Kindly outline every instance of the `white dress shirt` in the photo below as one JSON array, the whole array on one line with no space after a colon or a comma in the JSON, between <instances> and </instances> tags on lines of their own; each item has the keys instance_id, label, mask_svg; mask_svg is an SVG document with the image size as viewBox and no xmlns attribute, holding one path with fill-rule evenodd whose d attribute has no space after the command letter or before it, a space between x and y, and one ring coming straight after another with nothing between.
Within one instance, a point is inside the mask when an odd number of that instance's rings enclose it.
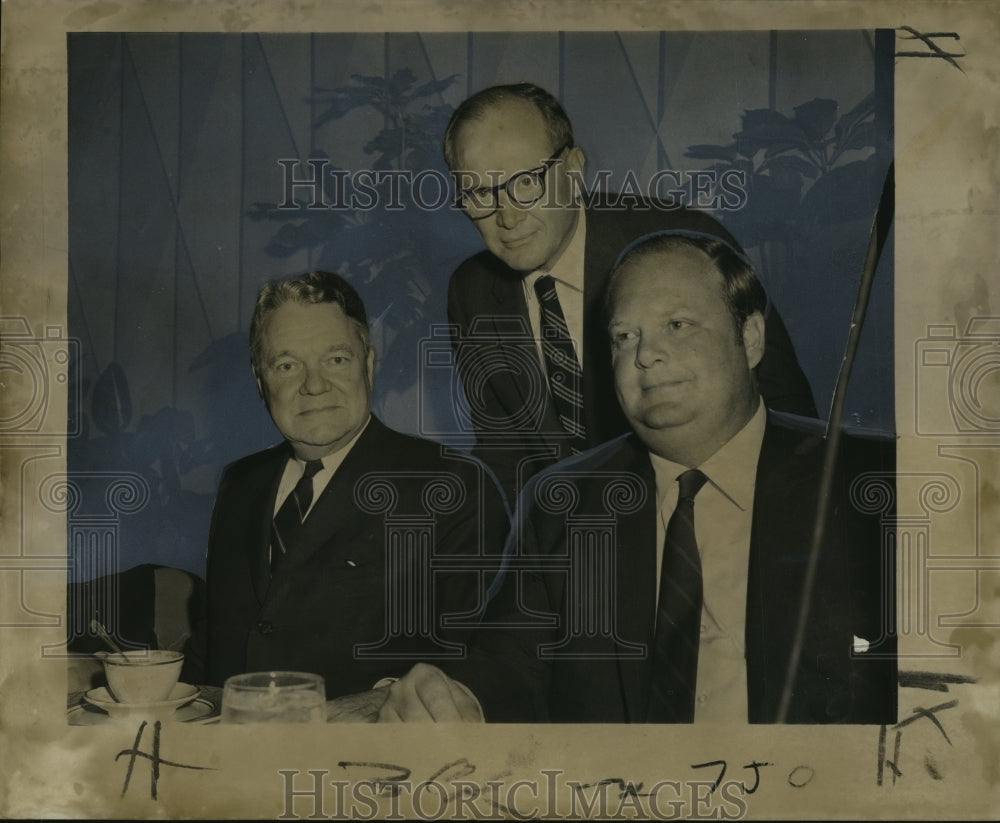
<instances>
[{"instance_id":1,"label":"white dress shirt","mask_svg":"<svg viewBox=\"0 0 1000 823\"><path fill-rule=\"evenodd\" d=\"M313 494L310 506L306 513L307 518L320 495L357 441L366 428L370 419L370 415L364 425L350 441L341 448L322 458L323 468L313 476ZM292 492L305 470L306 461L293 456L288 459L279 485L274 508L274 515L278 512L285 500Z\"/></svg>"},{"instance_id":2,"label":"white dress shirt","mask_svg":"<svg viewBox=\"0 0 1000 823\"><path fill-rule=\"evenodd\" d=\"M701 558L704 594L696 689L695 722L747 723L748 713L745 650L745 623L748 569L756 470L766 422L765 409L762 402L751 420L725 445L698 467L709 479L694 498L695 534ZM676 505L678 494L677 476L689 468L650 453L656 479L659 517L657 527L657 593L662 562L662 551L667 525Z\"/></svg>"},{"instance_id":3,"label":"white dress shirt","mask_svg":"<svg viewBox=\"0 0 1000 823\"><path fill-rule=\"evenodd\" d=\"M545 364L541 346L541 309L534 287L537 280L545 274L552 276L555 282L556 292L579 363L583 367L584 270L584 257L586 233L585 211L580 207L577 223L569 243L549 271L537 270L524 277L522 282L529 320L544 374Z\"/></svg>"}]
</instances>

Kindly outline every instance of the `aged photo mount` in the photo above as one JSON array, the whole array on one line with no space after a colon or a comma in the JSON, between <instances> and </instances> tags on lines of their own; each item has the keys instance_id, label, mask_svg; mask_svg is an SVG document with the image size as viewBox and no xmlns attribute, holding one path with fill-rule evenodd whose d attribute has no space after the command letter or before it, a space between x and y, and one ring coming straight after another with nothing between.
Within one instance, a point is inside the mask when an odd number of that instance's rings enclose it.
<instances>
[{"instance_id":1,"label":"aged photo mount","mask_svg":"<svg viewBox=\"0 0 1000 823\"><path fill-rule=\"evenodd\" d=\"M339 3L112 5L53 2L5 6L0 160L3 169L2 402L3 537L0 621L0 811L9 816L154 817L630 816L637 817L991 817L997 806L999 563L994 546L1000 437L1000 307L992 267L996 257L996 25L985 3L811 6L807 3L571 3L500 11L475 3L460 15L441 3L399 3L365 13ZM372 410L392 427L461 448L469 446L455 376L441 357L448 277L482 242L453 204L439 139L453 106L482 86L534 81L560 97L588 159L584 181L595 189L679 198L716 215L742 241L780 311L823 418L840 372L871 227L889 164L894 163L895 220L875 282L842 419L850 430L897 441L896 488L873 486L858 504L887 513L884 537L895 553L900 683L896 724L821 727L557 725L395 727L332 724L310 732L195 724L74 726L65 719L67 644L85 625L65 607L67 586L147 566L203 577L205 543L218 474L226 463L276 441L247 367L246 334L256 288L266 279L319 267L340 271L358 287L368 306L378 358ZM754 132L751 111L770 111L807 130L815 145L788 149L780 133Z\"/></svg>"}]
</instances>

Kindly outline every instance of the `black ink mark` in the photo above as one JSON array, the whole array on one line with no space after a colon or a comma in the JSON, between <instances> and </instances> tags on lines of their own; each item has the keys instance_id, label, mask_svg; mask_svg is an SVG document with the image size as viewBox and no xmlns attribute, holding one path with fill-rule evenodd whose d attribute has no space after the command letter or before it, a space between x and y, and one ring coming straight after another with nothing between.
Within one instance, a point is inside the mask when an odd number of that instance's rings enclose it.
<instances>
[{"instance_id":1,"label":"black ink mark","mask_svg":"<svg viewBox=\"0 0 1000 823\"><path fill-rule=\"evenodd\" d=\"M157 800L157 787L161 765L197 770L216 770L212 767L207 767L184 764L160 758L160 739L162 726L161 721L154 721L154 728L153 749L152 754L141 751L139 747L148 721L143 721L139 728L132 748L120 751L114 758L115 762L124 755L130 755L129 761L123 786L121 797L124 797L127 792L134 769L136 758L141 757L151 760L151 800Z\"/></svg>"},{"instance_id":2,"label":"black ink mark","mask_svg":"<svg viewBox=\"0 0 1000 823\"><path fill-rule=\"evenodd\" d=\"M925 709L921 707L916 707L912 710L914 715L896 724L894 728L900 729L924 717L932 721L942 734L947 742L952 745L950 740L941 723L936 716L936 712L946 710L954 707L958 704L958 700L953 700L935 706L930 709Z\"/></svg>"},{"instance_id":3,"label":"black ink mark","mask_svg":"<svg viewBox=\"0 0 1000 823\"><path fill-rule=\"evenodd\" d=\"M899 765L899 757L901 744L902 730L907 726L923 718L930 720L941 733L949 745L953 745L937 715L939 713L958 706L958 699L939 704L928 709L921 707L914 707L912 716L901 721L891 728L895 731L894 752L891 760L886 757L886 737L887 727L884 723L880 727L878 746L878 761L876 781L877 786L882 786L884 777L884 766L888 766L892 772L893 785L902 774Z\"/></svg>"},{"instance_id":4,"label":"black ink mark","mask_svg":"<svg viewBox=\"0 0 1000 823\"><path fill-rule=\"evenodd\" d=\"M898 35L901 39L910 40L919 40L926 45L929 51L897 51L894 56L899 57L937 58L945 60L964 74L964 71L955 58L968 56L964 53L954 53L946 52L933 42L931 38L946 38L958 41L960 37L956 32L932 32L923 34L908 26L900 26L901 30L909 33L909 37Z\"/></svg>"},{"instance_id":5,"label":"black ink mark","mask_svg":"<svg viewBox=\"0 0 1000 823\"><path fill-rule=\"evenodd\" d=\"M426 786L438 782L438 778L446 775L445 779L440 781L441 784L463 778L471 775L476 771L476 767L464 757L444 765L423 782L421 785ZM444 792L442 796L445 801L449 802L457 797L457 791Z\"/></svg>"},{"instance_id":6,"label":"black ink mark","mask_svg":"<svg viewBox=\"0 0 1000 823\"><path fill-rule=\"evenodd\" d=\"M808 784L815 775L815 771L807 765L799 765L792 770L788 776L788 783L795 788L801 788ZM804 779L799 778L793 779L793 778L799 771L803 771L804 775L807 771L809 776L805 776Z\"/></svg>"},{"instance_id":7,"label":"black ink mark","mask_svg":"<svg viewBox=\"0 0 1000 823\"><path fill-rule=\"evenodd\" d=\"M769 766L774 764L767 762L760 762L754 761L741 768L754 770L754 782L752 788L747 788L746 784L742 782L739 784L744 794L752 794L756 792L760 783L760 768L764 766ZM699 764L692 764L691 768L704 768L714 766L720 766L722 767L717 779L711 786L710 793L714 793L722 782L726 772L727 764L725 760L718 760Z\"/></svg>"},{"instance_id":8,"label":"black ink mark","mask_svg":"<svg viewBox=\"0 0 1000 823\"><path fill-rule=\"evenodd\" d=\"M897 729L895 736L893 759L887 762L887 764L893 772L893 784L895 785L897 778L902 777L902 772L898 767L902 733L902 732Z\"/></svg>"},{"instance_id":9,"label":"black ink mark","mask_svg":"<svg viewBox=\"0 0 1000 823\"><path fill-rule=\"evenodd\" d=\"M925 755L924 765L929 775L935 780L942 780L943 777L937 768L937 765L932 755L928 751Z\"/></svg>"},{"instance_id":10,"label":"black ink mark","mask_svg":"<svg viewBox=\"0 0 1000 823\"><path fill-rule=\"evenodd\" d=\"M877 766L876 785L880 787L883 783L884 773L884 767L886 762L885 755L885 742L887 726L881 723L880 728L877 752Z\"/></svg>"},{"instance_id":11,"label":"black ink mark","mask_svg":"<svg viewBox=\"0 0 1000 823\"><path fill-rule=\"evenodd\" d=\"M645 783L641 782L637 784L619 777L605 778L593 783L581 784L573 788L580 790L608 785L613 785L617 787L619 799L626 797L650 797L651 793L640 793Z\"/></svg>"},{"instance_id":12,"label":"black ink mark","mask_svg":"<svg viewBox=\"0 0 1000 823\"><path fill-rule=\"evenodd\" d=\"M755 775L753 788L748 789L745 784L740 783L745 794L753 794L758 789L760 778L759 767L774 765L768 762L757 762L755 761L743 767L745 769L753 768Z\"/></svg>"},{"instance_id":13,"label":"black ink mark","mask_svg":"<svg viewBox=\"0 0 1000 823\"><path fill-rule=\"evenodd\" d=\"M463 757L443 766L436 772L431 775L424 783L428 784L433 782L451 770L455 768L455 774L448 774L447 779L449 781L466 777L472 775L476 769L475 765L471 765L467 759Z\"/></svg>"},{"instance_id":14,"label":"black ink mark","mask_svg":"<svg viewBox=\"0 0 1000 823\"><path fill-rule=\"evenodd\" d=\"M970 676L917 671L899 671L898 684L902 688L916 688L944 692L949 692L949 684L975 684L978 679Z\"/></svg>"},{"instance_id":15,"label":"black ink mark","mask_svg":"<svg viewBox=\"0 0 1000 823\"><path fill-rule=\"evenodd\" d=\"M722 760L712 761L700 764L692 764L690 768L698 769L713 766L722 766L719 776L712 785L710 793L714 793L720 784L726 772L726 761Z\"/></svg>"},{"instance_id":16,"label":"black ink mark","mask_svg":"<svg viewBox=\"0 0 1000 823\"><path fill-rule=\"evenodd\" d=\"M387 787L393 795L398 794L399 788L398 783L407 780L411 773L411 769L393 764L361 761L339 761L338 766L346 770L351 767L358 767L374 769L381 769L397 773L386 776L378 776L367 778L366 782L372 783L376 792L380 793Z\"/></svg>"}]
</instances>

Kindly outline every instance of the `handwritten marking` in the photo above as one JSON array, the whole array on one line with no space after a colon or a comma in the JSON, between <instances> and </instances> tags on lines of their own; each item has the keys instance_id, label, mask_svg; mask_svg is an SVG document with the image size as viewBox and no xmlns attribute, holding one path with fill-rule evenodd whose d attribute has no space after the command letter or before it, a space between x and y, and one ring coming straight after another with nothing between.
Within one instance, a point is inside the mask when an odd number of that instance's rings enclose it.
<instances>
[{"instance_id":1,"label":"handwritten marking","mask_svg":"<svg viewBox=\"0 0 1000 823\"><path fill-rule=\"evenodd\" d=\"M939 704L929 709L925 709L921 707L916 707L912 710L914 715L896 724L894 728L900 729L920 719L925 717L933 722L950 746L952 744L943 726L936 716L937 712L953 708L958 705L958 699Z\"/></svg>"},{"instance_id":2,"label":"handwritten marking","mask_svg":"<svg viewBox=\"0 0 1000 823\"><path fill-rule=\"evenodd\" d=\"M476 771L476 767L470 764L467 758L462 757L441 767L438 771L434 773L424 782L429 783L436 781L441 776L458 767L455 774L449 774L447 780L450 781L466 777L471 775Z\"/></svg>"},{"instance_id":3,"label":"handwritten marking","mask_svg":"<svg viewBox=\"0 0 1000 823\"><path fill-rule=\"evenodd\" d=\"M399 792L399 783L408 779L411 773L409 768L392 764L362 761L339 761L338 766L346 770L352 767L379 769L397 773L389 776L378 776L367 778L367 782L372 783L376 792L380 793L387 788L392 795Z\"/></svg>"},{"instance_id":4,"label":"handwritten marking","mask_svg":"<svg viewBox=\"0 0 1000 823\"><path fill-rule=\"evenodd\" d=\"M759 785L760 779L760 773L759 769L764 766L769 766L774 764L767 762L759 762L753 761L752 763L744 766L745 769L753 768L755 775L754 785L752 789L747 789L745 784L741 784L746 795L755 793Z\"/></svg>"},{"instance_id":5,"label":"handwritten marking","mask_svg":"<svg viewBox=\"0 0 1000 823\"><path fill-rule=\"evenodd\" d=\"M726 761L722 760L715 761L711 761L699 764L692 764L690 768L697 769L721 765L721 770L715 782L711 785L710 794L715 792L725 775L727 766Z\"/></svg>"},{"instance_id":6,"label":"handwritten marking","mask_svg":"<svg viewBox=\"0 0 1000 823\"><path fill-rule=\"evenodd\" d=\"M158 799L157 789L161 765L196 770L215 770L214 767L208 767L184 764L164 759L160 755L161 734L162 724L158 719L154 724L153 750L152 754L142 751L139 747L148 722L143 720L138 730L132 749L121 750L114 758L115 762L124 755L130 755L129 761L121 794L122 799L127 792L134 769L135 763L138 757L148 758L151 762L151 797L154 801Z\"/></svg>"},{"instance_id":7,"label":"handwritten marking","mask_svg":"<svg viewBox=\"0 0 1000 823\"><path fill-rule=\"evenodd\" d=\"M876 779L876 786L882 786L884 777L884 766L888 766L892 773L893 785L903 774L899 766L899 758L901 745L902 729L918 720L926 718L932 722L941 733L949 745L953 745L944 728L936 714L955 707L960 702L956 699L939 704L928 709L921 707L914 707L912 716L901 721L892 727L895 732L893 754L891 760L886 757L885 747L887 727L884 723L880 728L878 747L878 763ZM931 772L932 778L935 773Z\"/></svg>"},{"instance_id":8,"label":"handwritten marking","mask_svg":"<svg viewBox=\"0 0 1000 823\"><path fill-rule=\"evenodd\" d=\"M956 32L931 32L924 34L909 26L900 26L901 30L909 33L909 37L898 35L901 39L910 40L919 40L926 45L929 50L925 52L917 51L897 51L894 56L899 57L937 58L945 60L964 74L964 71L955 58L966 57L966 53L956 53L946 52L933 42L931 38L946 38L958 41L960 37Z\"/></svg>"},{"instance_id":9,"label":"handwritten marking","mask_svg":"<svg viewBox=\"0 0 1000 823\"><path fill-rule=\"evenodd\" d=\"M769 762L760 762L754 761L742 767L744 769L753 769L755 777L752 788L747 788L746 784L742 782L738 784L744 794L752 794L756 792L760 783L760 767L775 765ZM722 766L721 770L717 778L710 788L710 794L714 793L722 782L726 772L727 764L725 760L717 760L699 764L692 764L691 768L699 769L714 766Z\"/></svg>"},{"instance_id":10,"label":"handwritten marking","mask_svg":"<svg viewBox=\"0 0 1000 823\"><path fill-rule=\"evenodd\" d=\"M915 688L945 692L949 692L949 684L974 684L978 682L976 677L953 674L943 674L921 671L900 671L898 677L898 685L902 688Z\"/></svg>"},{"instance_id":11,"label":"handwritten marking","mask_svg":"<svg viewBox=\"0 0 1000 823\"><path fill-rule=\"evenodd\" d=\"M929 775L935 780L942 780L943 778L942 774L938 771L936 762L931 754L927 753L924 761L925 767Z\"/></svg>"},{"instance_id":12,"label":"handwritten marking","mask_svg":"<svg viewBox=\"0 0 1000 823\"><path fill-rule=\"evenodd\" d=\"M788 776L788 783L795 788L802 788L812 780L815 775L815 771L808 765L799 765L792 770ZM808 771L808 776L793 779L800 771L804 774ZM801 783L796 781L801 779Z\"/></svg>"},{"instance_id":13,"label":"handwritten marking","mask_svg":"<svg viewBox=\"0 0 1000 823\"><path fill-rule=\"evenodd\" d=\"M583 789L602 787L608 785L613 785L617 787L619 794L619 799L625 796L640 797L650 797L652 793L641 793L644 783L641 781L637 784L619 777L609 777L595 782L575 785L572 787L578 792Z\"/></svg>"}]
</instances>

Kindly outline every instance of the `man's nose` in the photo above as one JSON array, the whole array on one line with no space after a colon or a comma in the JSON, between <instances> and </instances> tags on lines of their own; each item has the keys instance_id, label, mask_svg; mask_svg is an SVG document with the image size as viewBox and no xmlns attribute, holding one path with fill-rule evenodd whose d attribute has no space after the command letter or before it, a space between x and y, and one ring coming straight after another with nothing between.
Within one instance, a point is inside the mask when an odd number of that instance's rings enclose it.
<instances>
[{"instance_id":1,"label":"man's nose","mask_svg":"<svg viewBox=\"0 0 1000 823\"><path fill-rule=\"evenodd\" d=\"M641 335L636 347L635 362L639 368L648 368L667 359L670 353L662 335Z\"/></svg>"},{"instance_id":2,"label":"man's nose","mask_svg":"<svg viewBox=\"0 0 1000 823\"><path fill-rule=\"evenodd\" d=\"M331 383L324 374L322 368L318 366L310 366L306 365L304 379L301 388L301 393L312 395L324 393L330 389Z\"/></svg>"},{"instance_id":3,"label":"man's nose","mask_svg":"<svg viewBox=\"0 0 1000 823\"><path fill-rule=\"evenodd\" d=\"M497 224L503 228L509 230L517 227L524 219L526 215L525 209L512 202L506 191L501 191L498 195L498 208L496 215Z\"/></svg>"}]
</instances>

